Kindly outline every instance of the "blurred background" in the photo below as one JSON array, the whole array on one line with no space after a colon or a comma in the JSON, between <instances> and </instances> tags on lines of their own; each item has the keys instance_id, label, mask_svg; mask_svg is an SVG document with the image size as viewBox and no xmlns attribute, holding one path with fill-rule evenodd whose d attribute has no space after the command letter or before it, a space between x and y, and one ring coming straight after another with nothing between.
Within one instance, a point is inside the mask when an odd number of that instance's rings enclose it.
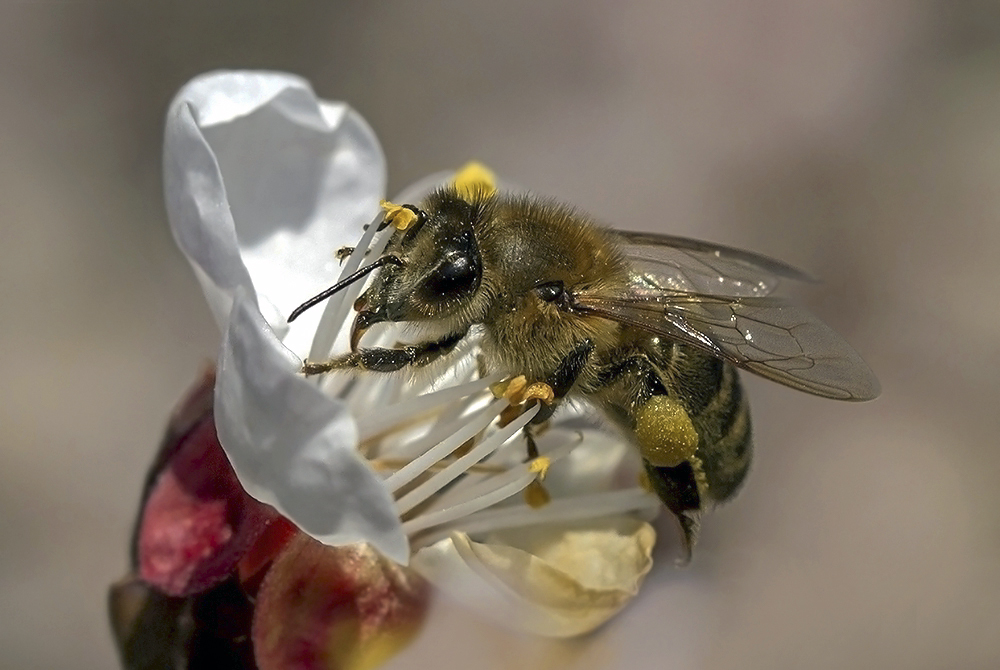
<instances>
[{"instance_id":1,"label":"blurred background","mask_svg":"<svg viewBox=\"0 0 1000 670\"><path fill-rule=\"evenodd\" d=\"M691 3L570 1L284 2L196 0L165 3L54 1L0 3L0 371L0 668L115 668L105 612L105 586L126 571L126 544L143 476L173 403L215 353L219 337L192 274L171 240L162 203L160 169L162 120L172 93L197 73L221 67L282 69L305 75L323 97L347 100L377 129L389 159L391 191L431 172L480 158L511 182L576 204L615 226L697 236L782 258L826 280L795 294L858 347L883 381L883 396L874 403L847 406L751 380L758 450L755 468L738 500L708 518L694 565L677 571L675 530L662 522L657 565L639 599L609 626L583 641L557 643L515 636L440 603L415 647L393 667L942 668L1000 668L1000 281L1000 3L989 0L841 0Z\"/></svg>"}]
</instances>

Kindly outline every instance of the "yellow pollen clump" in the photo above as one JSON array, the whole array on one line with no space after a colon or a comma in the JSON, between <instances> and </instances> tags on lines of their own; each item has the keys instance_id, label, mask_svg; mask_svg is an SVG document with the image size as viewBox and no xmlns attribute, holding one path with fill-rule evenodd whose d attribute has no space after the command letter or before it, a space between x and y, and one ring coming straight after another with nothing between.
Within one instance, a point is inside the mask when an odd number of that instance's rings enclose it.
<instances>
[{"instance_id":1,"label":"yellow pollen clump","mask_svg":"<svg viewBox=\"0 0 1000 670\"><path fill-rule=\"evenodd\" d=\"M388 224L399 230L406 230L417 220L417 216L413 211L406 207L383 200L379 204L385 212L384 221Z\"/></svg>"},{"instance_id":2,"label":"yellow pollen clump","mask_svg":"<svg viewBox=\"0 0 1000 670\"><path fill-rule=\"evenodd\" d=\"M636 415L636 436L643 458L654 466L661 467L673 467L694 458L699 438L688 414L678 402L666 396L658 395L651 398L640 408Z\"/></svg>"},{"instance_id":3,"label":"yellow pollen clump","mask_svg":"<svg viewBox=\"0 0 1000 670\"><path fill-rule=\"evenodd\" d=\"M459 196L468 201L474 200L478 197L491 196L497 191L495 174L483 164L474 161L468 163L457 172L453 182Z\"/></svg>"},{"instance_id":4,"label":"yellow pollen clump","mask_svg":"<svg viewBox=\"0 0 1000 670\"><path fill-rule=\"evenodd\" d=\"M548 404L554 400L554 390L547 384L543 382L536 382L529 385L525 390L523 396L522 403L535 399L541 400L543 403Z\"/></svg>"},{"instance_id":5,"label":"yellow pollen clump","mask_svg":"<svg viewBox=\"0 0 1000 670\"><path fill-rule=\"evenodd\" d=\"M511 401L511 398L525 389L528 384L524 375L519 376L491 385L490 389L495 398L499 398L503 397Z\"/></svg>"}]
</instances>

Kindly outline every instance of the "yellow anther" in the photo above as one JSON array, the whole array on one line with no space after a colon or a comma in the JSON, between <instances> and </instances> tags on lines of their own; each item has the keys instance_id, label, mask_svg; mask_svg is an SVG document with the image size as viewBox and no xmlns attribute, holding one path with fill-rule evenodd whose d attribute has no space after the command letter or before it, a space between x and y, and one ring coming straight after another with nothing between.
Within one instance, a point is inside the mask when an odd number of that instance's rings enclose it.
<instances>
[{"instance_id":1,"label":"yellow anther","mask_svg":"<svg viewBox=\"0 0 1000 670\"><path fill-rule=\"evenodd\" d=\"M392 203L386 200L381 200L380 205L385 212L384 221L388 224L399 230L405 230L411 226L417 219L417 215L410 209L406 207Z\"/></svg>"},{"instance_id":2,"label":"yellow anther","mask_svg":"<svg viewBox=\"0 0 1000 670\"><path fill-rule=\"evenodd\" d=\"M527 385L527 381L524 375L519 375L509 381L503 392L503 396L507 398L512 404L520 405L522 401L521 398Z\"/></svg>"},{"instance_id":3,"label":"yellow anther","mask_svg":"<svg viewBox=\"0 0 1000 670\"><path fill-rule=\"evenodd\" d=\"M521 404L514 400L527 386L527 381L523 374L519 376L491 385L490 390L496 398L504 397L513 404Z\"/></svg>"},{"instance_id":4,"label":"yellow anther","mask_svg":"<svg viewBox=\"0 0 1000 670\"><path fill-rule=\"evenodd\" d=\"M541 508L550 502L551 498L544 486L537 480L533 480L524 490L524 499L527 505L535 509Z\"/></svg>"},{"instance_id":5,"label":"yellow anther","mask_svg":"<svg viewBox=\"0 0 1000 670\"><path fill-rule=\"evenodd\" d=\"M466 200L471 202L479 198L492 196L497 190L495 174L484 165L478 162L472 161L463 166L456 174L453 182L459 196Z\"/></svg>"},{"instance_id":6,"label":"yellow anther","mask_svg":"<svg viewBox=\"0 0 1000 670\"><path fill-rule=\"evenodd\" d=\"M502 397L507 399L512 406L520 406L531 400L540 400L545 403L551 403L554 399L554 391L548 384L541 382L528 383L524 375L520 375L511 379L492 385L490 388L494 396L498 398Z\"/></svg>"},{"instance_id":7,"label":"yellow anther","mask_svg":"<svg viewBox=\"0 0 1000 670\"><path fill-rule=\"evenodd\" d=\"M529 462L529 471L537 475L537 481L542 481L544 480L551 465L551 459L545 456L540 456Z\"/></svg>"},{"instance_id":8,"label":"yellow anther","mask_svg":"<svg viewBox=\"0 0 1000 670\"><path fill-rule=\"evenodd\" d=\"M548 384L541 382L535 382L526 388L523 395L522 403L533 399L537 399L547 404L554 400L554 391Z\"/></svg>"},{"instance_id":9,"label":"yellow anther","mask_svg":"<svg viewBox=\"0 0 1000 670\"><path fill-rule=\"evenodd\" d=\"M337 260L342 264L354 251L355 247L344 246L337 249L334 255Z\"/></svg>"}]
</instances>

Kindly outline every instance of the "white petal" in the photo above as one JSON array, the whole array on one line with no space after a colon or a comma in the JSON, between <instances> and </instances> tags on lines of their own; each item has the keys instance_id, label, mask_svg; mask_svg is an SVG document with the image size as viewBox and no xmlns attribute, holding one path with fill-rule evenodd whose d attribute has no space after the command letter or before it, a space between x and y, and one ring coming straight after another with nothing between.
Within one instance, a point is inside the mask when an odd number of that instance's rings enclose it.
<instances>
[{"instance_id":1,"label":"white petal","mask_svg":"<svg viewBox=\"0 0 1000 670\"><path fill-rule=\"evenodd\" d=\"M411 565L443 592L463 605L506 626L549 637L569 637L589 632L611 618L636 594L643 579L652 566L651 552L655 541L655 532L649 524L626 517L617 517L564 527L539 526L496 533L485 542L474 542L465 533L453 533L449 538L416 552Z\"/></svg>"},{"instance_id":2,"label":"white petal","mask_svg":"<svg viewBox=\"0 0 1000 670\"><path fill-rule=\"evenodd\" d=\"M216 387L215 419L220 440L244 488L257 499L272 505L306 532L326 544L339 545L360 541L369 542L394 561L406 564L410 549L390 496L381 479L357 452L357 425L342 403L331 399L297 374L300 363L278 340L242 291L238 291L223 343Z\"/></svg>"},{"instance_id":3,"label":"white petal","mask_svg":"<svg viewBox=\"0 0 1000 670\"><path fill-rule=\"evenodd\" d=\"M175 104L169 109L165 135L164 179L167 213L176 241L191 263L200 282L217 323L223 329L231 309L233 292L240 286L254 296L253 286L248 272L240 257L234 223L229 209L221 174L212 151L205 141L194 119L192 108L185 104Z\"/></svg>"},{"instance_id":4,"label":"white petal","mask_svg":"<svg viewBox=\"0 0 1000 670\"><path fill-rule=\"evenodd\" d=\"M340 247L352 244L375 215L386 184L384 156L374 135L362 118L344 104L319 101L305 80L285 74L264 72L215 72L196 78L180 91L169 109L165 140L164 175L168 214L177 241L195 268L217 320L223 328L237 286L258 298L260 310L274 328L284 328L284 318L294 307L334 281L340 269L333 253Z\"/></svg>"}]
</instances>

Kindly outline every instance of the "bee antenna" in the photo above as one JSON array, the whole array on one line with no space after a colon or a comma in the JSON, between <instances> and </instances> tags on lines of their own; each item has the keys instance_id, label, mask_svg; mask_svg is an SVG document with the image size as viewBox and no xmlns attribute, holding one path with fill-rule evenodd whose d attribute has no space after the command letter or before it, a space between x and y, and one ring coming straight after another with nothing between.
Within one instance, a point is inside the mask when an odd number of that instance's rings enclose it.
<instances>
[{"instance_id":1,"label":"bee antenna","mask_svg":"<svg viewBox=\"0 0 1000 670\"><path fill-rule=\"evenodd\" d=\"M375 270L388 264L403 266L402 260L395 255L387 255L381 257L367 266L363 267L305 302L293 310L287 319L288 323L292 322L305 311L325 300L350 285L366 276Z\"/></svg>"}]
</instances>

